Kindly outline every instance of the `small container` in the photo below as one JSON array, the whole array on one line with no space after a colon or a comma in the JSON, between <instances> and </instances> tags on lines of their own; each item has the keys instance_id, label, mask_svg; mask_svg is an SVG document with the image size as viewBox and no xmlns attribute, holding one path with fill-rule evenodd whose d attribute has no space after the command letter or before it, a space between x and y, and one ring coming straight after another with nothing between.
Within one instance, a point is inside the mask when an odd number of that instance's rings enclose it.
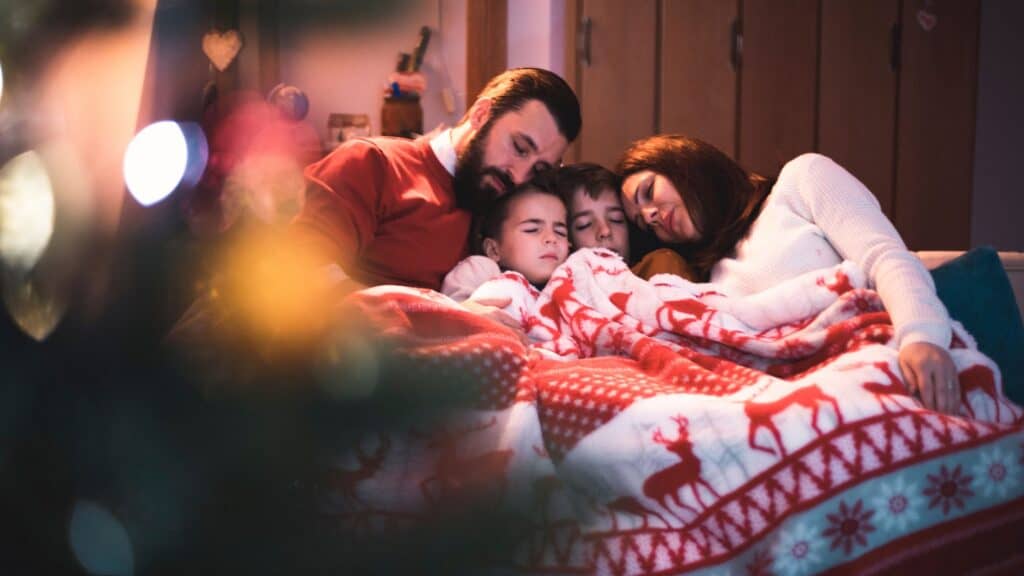
<instances>
[{"instance_id":1,"label":"small container","mask_svg":"<svg viewBox=\"0 0 1024 576\"><path fill-rule=\"evenodd\" d=\"M406 94L401 97L385 96L381 112L381 134L385 136L395 136L413 138L420 136L423 132L423 113L419 96L414 94Z\"/></svg>"}]
</instances>

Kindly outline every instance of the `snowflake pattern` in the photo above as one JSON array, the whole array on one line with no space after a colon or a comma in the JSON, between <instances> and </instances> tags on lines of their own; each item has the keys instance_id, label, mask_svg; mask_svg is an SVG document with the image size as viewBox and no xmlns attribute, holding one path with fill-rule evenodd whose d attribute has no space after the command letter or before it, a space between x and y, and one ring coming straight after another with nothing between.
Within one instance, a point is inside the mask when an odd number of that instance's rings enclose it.
<instances>
[{"instance_id":1,"label":"snowflake pattern","mask_svg":"<svg viewBox=\"0 0 1024 576\"><path fill-rule=\"evenodd\" d=\"M997 496L1004 499L1012 487L1018 485L1017 475L1018 467L1011 462L1011 455L997 447L980 453L979 461L972 470L975 477L979 479L980 489L986 497Z\"/></svg>"},{"instance_id":2,"label":"snowflake pattern","mask_svg":"<svg viewBox=\"0 0 1024 576\"><path fill-rule=\"evenodd\" d=\"M923 491L924 495L930 497L929 509L942 505L943 515L948 515L952 507L963 510L966 499L975 495L971 487L973 476L963 474L959 464L951 471L943 464L938 475L928 474L927 478L931 485Z\"/></svg>"},{"instance_id":3,"label":"snowflake pattern","mask_svg":"<svg viewBox=\"0 0 1024 576\"><path fill-rule=\"evenodd\" d=\"M852 552L855 546L867 546L867 535L876 529L870 520L875 513L874 509L864 509L862 500L858 499L852 507L848 507L845 501L841 501L839 509L837 514L827 514L830 525L821 535L832 539L831 546L832 551L842 546L844 552L848 557Z\"/></svg>"},{"instance_id":4,"label":"snowflake pattern","mask_svg":"<svg viewBox=\"0 0 1024 576\"><path fill-rule=\"evenodd\" d=\"M797 576L815 573L814 567L821 561L820 551L822 542L816 533L804 524L800 523L782 533L772 550L775 572L780 575L789 576Z\"/></svg>"},{"instance_id":5,"label":"snowflake pattern","mask_svg":"<svg viewBox=\"0 0 1024 576\"><path fill-rule=\"evenodd\" d=\"M884 529L890 531L904 532L909 525L919 520L920 516L918 512L922 504L917 485L905 482L904 477L900 475L891 482L880 483L878 494L871 502L879 514L877 519Z\"/></svg>"}]
</instances>

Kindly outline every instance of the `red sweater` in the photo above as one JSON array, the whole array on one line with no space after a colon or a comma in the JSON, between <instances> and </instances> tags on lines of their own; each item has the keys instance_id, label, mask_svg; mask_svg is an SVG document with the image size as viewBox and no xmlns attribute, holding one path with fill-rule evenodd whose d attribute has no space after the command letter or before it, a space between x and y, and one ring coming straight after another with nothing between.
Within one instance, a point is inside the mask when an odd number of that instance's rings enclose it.
<instances>
[{"instance_id":1,"label":"red sweater","mask_svg":"<svg viewBox=\"0 0 1024 576\"><path fill-rule=\"evenodd\" d=\"M305 170L309 183L305 205L296 222L299 232L332 260L338 263L353 280L369 285L398 284L439 289L446 273L466 255L470 220L469 212L456 208L451 176L439 162L426 139L414 141L394 138L376 138L347 141L326 157Z\"/></svg>"}]
</instances>

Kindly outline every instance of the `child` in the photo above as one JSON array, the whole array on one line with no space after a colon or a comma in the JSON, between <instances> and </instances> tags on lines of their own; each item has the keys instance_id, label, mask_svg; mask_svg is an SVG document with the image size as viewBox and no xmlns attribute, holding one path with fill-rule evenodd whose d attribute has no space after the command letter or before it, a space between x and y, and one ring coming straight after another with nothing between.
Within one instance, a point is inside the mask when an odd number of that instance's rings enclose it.
<instances>
[{"instance_id":1,"label":"child","mask_svg":"<svg viewBox=\"0 0 1024 576\"><path fill-rule=\"evenodd\" d=\"M570 238L574 249L604 247L618 253L626 262L630 263L630 232L619 194L620 180L616 174L598 164L588 163L579 163L558 168L556 176L557 188L569 210ZM658 273L671 273L694 281L692 269L674 250L663 248L649 253L632 265L632 272L645 280Z\"/></svg>"},{"instance_id":2,"label":"child","mask_svg":"<svg viewBox=\"0 0 1024 576\"><path fill-rule=\"evenodd\" d=\"M567 259L569 248L566 208L550 177L533 179L496 200L489 213L483 217L479 229L480 241L478 249L484 255L475 255L462 260L445 276L441 291L459 302L467 299L478 286L506 271L519 272L530 284L542 289L556 268Z\"/></svg>"}]
</instances>

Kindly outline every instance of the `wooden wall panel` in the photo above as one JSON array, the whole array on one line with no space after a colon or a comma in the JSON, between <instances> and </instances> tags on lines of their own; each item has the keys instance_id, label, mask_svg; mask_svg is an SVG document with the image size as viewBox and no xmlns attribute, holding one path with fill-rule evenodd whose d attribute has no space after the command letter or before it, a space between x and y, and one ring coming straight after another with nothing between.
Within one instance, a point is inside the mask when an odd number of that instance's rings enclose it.
<instances>
[{"instance_id":1,"label":"wooden wall panel","mask_svg":"<svg viewBox=\"0 0 1024 576\"><path fill-rule=\"evenodd\" d=\"M974 142L979 16L979 0L936 0L929 2L905 0L903 10L902 56L898 111L895 223L911 249L967 249L970 241L970 214Z\"/></svg>"},{"instance_id":2,"label":"wooden wall panel","mask_svg":"<svg viewBox=\"0 0 1024 576\"><path fill-rule=\"evenodd\" d=\"M490 79L507 68L507 33L508 9L507 0L473 0L466 3L467 16L466 75L466 94L467 108L471 105L480 91Z\"/></svg>"},{"instance_id":3,"label":"wooden wall panel","mask_svg":"<svg viewBox=\"0 0 1024 576\"><path fill-rule=\"evenodd\" d=\"M818 136L818 148L820 152L833 158L863 182L878 198L884 212L892 218L895 151L896 103L897 73L893 65L893 32L899 21L899 0L822 0Z\"/></svg>"},{"instance_id":4,"label":"wooden wall panel","mask_svg":"<svg viewBox=\"0 0 1024 576\"><path fill-rule=\"evenodd\" d=\"M583 0L580 17L591 20L589 65L578 58L576 65L578 77L577 88L581 101L583 128L580 136L579 159L612 167L627 145L633 140L653 134L655 130L655 115L657 16L657 0Z\"/></svg>"},{"instance_id":5,"label":"wooden wall panel","mask_svg":"<svg viewBox=\"0 0 1024 576\"><path fill-rule=\"evenodd\" d=\"M748 169L765 174L776 174L783 164L799 154L815 150L815 136L819 0L789 0L785 2L770 0L742 0L741 8L743 36L740 94L738 160Z\"/></svg>"},{"instance_id":6,"label":"wooden wall panel","mask_svg":"<svg viewBox=\"0 0 1024 576\"><path fill-rule=\"evenodd\" d=\"M731 156L735 156L736 144L738 72L733 64L733 25L738 18L739 0L670 0L662 2L659 113L659 133L681 133L702 139L718 147Z\"/></svg>"}]
</instances>

